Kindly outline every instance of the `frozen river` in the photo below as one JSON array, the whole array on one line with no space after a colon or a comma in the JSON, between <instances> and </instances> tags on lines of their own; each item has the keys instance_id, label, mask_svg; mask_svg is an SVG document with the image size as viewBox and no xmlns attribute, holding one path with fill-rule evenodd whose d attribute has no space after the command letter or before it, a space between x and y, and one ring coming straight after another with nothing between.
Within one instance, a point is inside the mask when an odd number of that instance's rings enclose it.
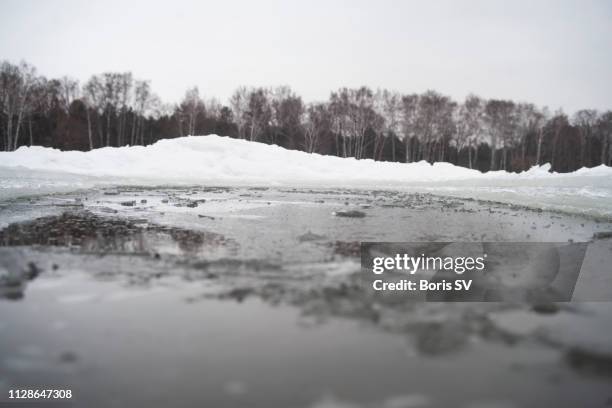
<instances>
[{"instance_id":1,"label":"frozen river","mask_svg":"<svg viewBox=\"0 0 612 408\"><path fill-rule=\"evenodd\" d=\"M11 388L49 387L71 389L75 398L67 406L108 407L112 406L317 407L439 407L605 406L612 401L612 304L608 302L543 304L409 302L399 294L370 292L363 284L359 261L359 241L447 242L451 241L590 242L589 249L610 260L612 220L495 203L407 192L323 189L196 187L110 187L3 200L0 207L0 402ZM608 269L595 266L593 276L581 276L576 294L612 287Z\"/></svg>"}]
</instances>

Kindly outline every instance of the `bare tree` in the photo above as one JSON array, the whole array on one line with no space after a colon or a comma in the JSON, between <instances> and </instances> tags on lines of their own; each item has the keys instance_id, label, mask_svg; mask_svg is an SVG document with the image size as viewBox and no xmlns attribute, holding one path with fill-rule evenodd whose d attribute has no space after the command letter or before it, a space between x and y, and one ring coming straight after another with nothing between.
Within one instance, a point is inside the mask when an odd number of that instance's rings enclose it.
<instances>
[{"instance_id":1,"label":"bare tree","mask_svg":"<svg viewBox=\"0 0 612 408\"><path fill-rule=\"evenodd\" d=\"M468 167L473 169L473 163L477 160L478 148L477 144L483 130L483 114L484 103L481 98L475 95L469 95L456 112L457 134L456 133L457 143L457 149L459 153L466 147L468 151ZM472 154L474 151L474 159Z\"/></svg>"},{"instance_id":2,"label":"bare tree","mask_svg":"<svg viewBox=\"0 0 612 408\"><path fill-rule=\"evenodd\" d=\"M396 161L396 139L401 133L401 125L402 99L400 93L389 91L385 89L377 94L377 100L379 101L378 110L384 121L384 132L386 136L391 142L392 161Z\"/></svg>"},{"instance_id":3,"label":"bare tree","mask_svg":"<svg viewBox=\"0 0 612 408\"><path fill-rule=\"evenodd\" d=\"M2 113L6 117L5 138L5 150L9 151L17 149L19 142L20 133L25 117L31 109L32 100L31 95L37 80L35 67L23 62L18 65L14 65L7 62L3 62L0 67L0 100L2 104Z\"/></svg>"},{"instance_id":4,"label":"bare tree","mask_svg":"<svg viewBox=\"0 0 612 408\"><path fill-rule=\"evenodd\" d=\"M138 80L135 82L134 93L134 112L130 137L130 144L134 145L139 143L144 145L144 119L146 111L150 108L153 97L149 81L142 80Z\"/></svg>"},{"instance_id":5,"label":"bare tree","mask_svg":"<svg viewBox=\"0 0 612 408\"><path fill-rule=\"evenodd\" d=\"M20 87L20 76L19 67L8 62L2 62L0 69L0 98L2 113L5 118L4 136L4 150L8 151L12 150L13 142L13 122L15 114L17 110L19 89Z\"/></svg>"},{"instance_id":6,"label":"bare tree","mask_svg":"<svg viewBox=\"0 0 612 408\"><path fill-rule=\"evenodd\" d=\"M597 125L597 132L599 135L601 146L600 145L601 152L600 163L604 165L612 165L612 111L606 111L598 118Z\"/></svg>"},{"instance_id":7,"label":"bare tree","mask_svg":"<svg viewBox=\"0 0 612 408\"><path fill-rule=\"evenodd\" d=\"M402 96L402 106L401 125L405 147L405 161L406 163L415 161L417 152L414 143L418 137L419 131L418 111L419 97L416 93L409 95Z\"/></svg>"},{"instance_id":8,"label":"bare tree","mask_svg":"<svg viewBox=\"0 0 612 408\"><path fill-rule=\"evenodd\" d=\"M354 89L342 88L336 92L332 93L330 99L329 110L332 120L332 130L335 135L336 147L336 151L344 157L353 157L360 159L365 157L366 149L366 135L370 131L377 135L376 137L382 137L382 117L375 109L375 96L371 89L364 87ZM374 150L378 151L376 147Z\"/></svg>"},{"instance_id":9,"label":"bare tree","mask_svg":"<svg viewBox=\"0 0 612 408\"><path fill-rule=\"evenodd\" d=\"M526 104L525 103L517 105L518 125L518 129L520 136L519 145L521 149L521 162L524 167L527 163L526 155L527 145L527 138L529 134L533 134L537 135L536 142L536 153L535 164L540 166L542 158L542 147L544 135L544 128L549 114L546 108L540 111L532 104Z\"/></svg>"},{"instance_id":10,"label":"bare tree","mask_svg":"<svg viewBox=\"0 0 612 408\"><path fill-rule=\"evenodd\" d=\"M69 113L71 104L80 97L80 91L79 84L78 80L65 76L58 80L59 100L62 107L67 114Z\"/></svg>"},{"instance_id":11,"label":"bare tree","mask_svg":"<svg viewBox=\"0 0 612 408\"><path fill-rule=\"evenodd\" d=\"M245 86L241 86L234 92L230 99L230 105L233 115L235 121L238 129L238 137L242 139L246 139L246 132L248 119L249 99L249 91Z\"/></svg>"},{"instance_id":12,"label":"bare tree","mask_svg":"<svg viewBox=\"0 0 612 408\"><path fill-rule=\"evenodd\" d=\"M120 107L119 110L119 120L117 134L117 145L120 146L125 144L125 135L127 124L127 118L130 102L132 98L133 78L130 72L120 74L117 84L118 88L118 98Z\"/></svg>"},{"instance_id":13,"label":"bare tree","mask_svg":"<svg viewBox=\"0 0 612 408\"><path fill-rule=\"evenodd\" d=\"M580 167L588 166L591 162L586 160L587 148L587 142L592 136L594 127L597 120L597 111L592 109L586 109L576 112L573 118L573 125L577 127L580 137Z\"/></svg>"},{"instance_id":14,"label":"bare tree","mask_svg":"<svg viewBox=\"0 0 612 408\"><path fill-rule=\"evenodd\" d=\"M206 116L212 118L219 118L221 114L221 111L223 107L221 103L218 99L213 97L208 99L204 102Z\"/></svg>"},{"instance_id":15,"label":"bare tree","mask_svg":"<svg viewBox=\"0 0 612 408\"><path fill-rule=\"evenodd\" d=\"M349 125L351 140L350 154L359 159L364 158L365 138L368 129L378 128L379 119L374 109L374 94L368 87L362 87L361 88L350 90L349 95L350 102L348 107Z\"/></svg>"},{"instance_id":16,"label":"bare tree","mask_svg":"<svg viewBox=\"0 0 612 408\"><path fill-rule=\"evenodd\" d=\"M277 143L279 135L285 143L293 147L297 144L296 140L300 140L303 132L302 123L302 117L304 114L304 105L301 98L294 93L289 87L286 86L277 88L272 94L272 111L273 109L272 122L274 127L272 143Z\"/></svg>"},{"instance_id":17,"label":"bare tree","mask_svg":"<svg viewBox=\"0 0 612 408\"><path fill-rule=\"evenodd\" d=\"M412 131L418 140L418 152L416 152L417 158L429 161L433 161L437 160L436 156L443 159L445 152L445 142L451 138L454 131L453 111L457 105L448 97L431 90L430 90L418 96L412 115L413 115Z\"/></svg>"},{"instance_id":18,"label":"bare tree","mask_svg":"<svg viewBox=\"0 0 612 408\"><path fill-rule=\"evenodd\" d=\"M118 97L117 86L117 82L120 74L109 72L102 74L102 96L104 103L104 108L103 113L105 117L106 124L105 137L105 146L110 146L111 136L111 128L112 118L116 113Z\"/></svg>"},{"instance_id":19,"label":"bare tree","mask_svg":"<svg viewBox=\"0 0 612 408\"><path fill-rule=\"evenodd\" d=\"M249 141L258 141L260 137L266 130L270 124L272 117L272 112L269 100L268 91L263 88L258 88L250 91L248 98L248 109L247 116L249 120Z\"/></svg>"},{"instance_id":20,"label":"bare tree","mask_svg":"<svg viewBox=\"0 0 612 408\"><path fill-rule=\"evenodd\" d=\"M485 104L485 120L487 124L487 130L490 136L490 145L491 153L490 170L497 170L496 151L501 143L503 148L502 165L505 166L506 162L506 154L507 142L512 135L514 122L514 104L512 101L491 99Z\"/></svg>"},{"instance_id":21,"label":"bare tree","mask_svg":"<svg viewBox=\"0 0 612 408\"><path fill-rule=\"evenodd\" d=\"M331 129L331 116L326 104L319 103L317 104L312 104L308 106L304 120L303 126L305 130L304 135L304 150L309 153L317 152L319 147L321 137L328 131Z\"/></svg>"},{"instance_id":22,"label":"bare tree","mask_svg":"<svg viewBox=\"0 0 612 408\"><path fill-rule=\"evenodd\" d=\"M205 117L206 113L204 102L200 97L198 87L194 87L186 91L184 98L177 109L179 114L180 120L186 122L186 135L196 135L198 131L197 125L199 116ZM181 130L182 130L182 126L180 126ZM183 135L182 131L181 135Z\"/></svg>"},{"instance_id":23,"label":"bare tree","mask_svg":"<svg viewBox=\"0 0 612 408\"><path fill-rule=\"evenodd\" d=\"M557 158L558 148L559 143L561 134L564 128L569 127L569 121L567 116L560 110L558 110L545 126L551 128L553 133L551 155L551 167L554 171ZM536 164L540 164L539 160Z\"/></svg>"},{"instance_id":24,"label":"bare tree","mask_svg":"<svg viewBox=\"0 0 612 408\"><path fill-rule=\"evenodd\" d=\"M94 118L96 125L96 132L98 135L98 143L99 147L104 146L104 141L100 118L103 114L105 105L104 88L101 77L94 75L84 84L83 92L86 104L88 108L87 113L89 139L92 140L92 120L91 113L94 113ZM93 149L93 143L90 144Z\"/></svg>"},{"instance_id":25,"label":"bare tree","mask_svg":"<svg viewBox=\"0 0 612 408\"><path fill-rule=\"evenodd\" d=\"M332 131L335 137L335 148L338 156L346 157L350 154L349 149L351 145L347 146L349 123L349 91L347 88L343 88L338 91L331 94L330 99L329 109L332 119Z\"/></svg>"}]
</instances>

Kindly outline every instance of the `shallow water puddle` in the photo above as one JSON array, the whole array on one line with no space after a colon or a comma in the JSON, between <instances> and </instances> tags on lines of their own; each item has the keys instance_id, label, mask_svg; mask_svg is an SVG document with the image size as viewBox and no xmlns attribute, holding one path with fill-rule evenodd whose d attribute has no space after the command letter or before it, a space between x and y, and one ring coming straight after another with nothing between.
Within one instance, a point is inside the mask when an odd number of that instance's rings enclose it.
<instances>
[{"instance_id":1,"label":"shallow water puddle","mask_svg":"<svg viewBox=\"0 0 612 408\"><path fill-rule=\"evenodd\" d=\"M435 357L414 353L403 336L379 331L355 321L333 318L321 323L300 314L299 308L274 307L255 299L238 302L203 299L189 303L185 298L212 290L206 283L163 279L148 287L131 287L116 281L99 282L84 273L68 272L59 276L38 278L29 285L27 295L21 302L3 302L0 306L1 335L0 360L3 393L13 385L41 384L73 388L76 407L87 400L87 406L193 406L199 404L218 407L231 406L338 406L348 402L361 406L381 406L402 400L408 406L442 406L488 402L512 402L511 406L522 406L522 402L537 400L546 405L568 406L599 402L606 387L605 381L587 381L559 364L560 354L554 350L545 350L535 345L525 345L519 350L498 344L482 344L459 353Z\"/></svg>"}]
</instances>

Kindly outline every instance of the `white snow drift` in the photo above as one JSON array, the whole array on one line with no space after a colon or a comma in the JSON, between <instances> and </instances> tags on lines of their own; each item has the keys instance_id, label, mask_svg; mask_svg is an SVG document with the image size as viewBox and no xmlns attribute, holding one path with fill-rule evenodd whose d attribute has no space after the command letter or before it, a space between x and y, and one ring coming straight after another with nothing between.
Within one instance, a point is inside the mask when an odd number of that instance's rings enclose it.
<instances>
[{"instance_id":1,"label":"white snow drift","mask_svg":"<svg viewBox=\"0 0 612 408\"><path fill-rule=\"evenodd\" d=\"M427 191L452 195L488 199L604 215L612 215L612 168L601 166L565 174L549 173L549 164L518 174L501 171L485 173L445 163L429 164L425 162L406 164L333 157L288 150L275 146L210 135L163 140L146 147L140 146L98 149L89 152L63 151L41 147L21 147L16 152L0 153L0 198L42 192L62 191L101 184L239 185L348 188L373 188Z\"/></svg>"}]
</instances>

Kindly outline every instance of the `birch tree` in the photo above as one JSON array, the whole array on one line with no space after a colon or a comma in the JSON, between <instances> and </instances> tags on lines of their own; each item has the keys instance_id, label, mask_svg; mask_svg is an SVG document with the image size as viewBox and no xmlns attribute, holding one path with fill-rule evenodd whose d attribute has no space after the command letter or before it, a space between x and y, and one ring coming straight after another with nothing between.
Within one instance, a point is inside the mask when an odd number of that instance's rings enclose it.
<instances>
[{"instance_id":1,"label":"birch tree","mask_svg":"<svg viewBox=\"0 0 612 408\"><path fill-rule=\"evenodd\" d=\"M588 166L590 163L590 159L587 161L588 140L593 136L593 132L597 119L597 111L592 109L585 109L577 111L572 120L574 126L577 128L580 136L580 167Z\"/></svg>"},{"instance_id":2,"label":"birch tree","mask_svg":"<svg viewBox=\"0 0 612 408\"><path fill-rule=\"evenodd\" d=\"M468 151L468 167L473 169L473 162L477 161L478 148L477 144L482 133L483 127L483 112L484 102L477 96L473 95L469 95L458 109L456 114L457 118L457 148L459 153L466 147ZM475 153L473 158L472 152Z\"/></svg>"},{"instance_id":3,"label":"birch tree","mask_svg":"<svg viewBox=\"0 0 612 408\"><path fill-rule=\"evenodd\" d=\"M496 150L502 145L503 150L502 164L505 165L505 150L507 146L507 142L510 136L512 131L514 103L512 101L491 99L485 104L485 120L487 124L487 128L490 138L490 147L491 151L490 164L490 170L497 170Z\"/></svg>"},{"instance_id":4,"label":"birch tree","mask_svg":"<svg viewBox=\"0 0 612 408\"><path fill-rule=\"evenodd\" d=\"M607 111L598 118L597 125L597 133L599 134L601 154L600 152L600 164L607 165L612 165L612 111Z\"/></svg>"},{"instance_id":5,"label":"birch tree","mask_svg":"<svg viewBox=\"0 0 612 408\"><path fill-rule=\"evenodd\" d=\"M379 93L377 98L379 102L378 110L383 119L385 135L391 142L392 161L396 161L396 138L400 136L401 132L401 122L402 100L401 95L396 92L388 91L386 89Z\"/></svg>"},{"instance_id":6,"label":"birch tree","mask_svg":"<svg viewBox=\"0 0 612 408\"><path fill-rule=\"evenodd\" d=\"M309 153L317 152L320 144L321 137L329 131L331 127L331 116L326 104L320 103L315 104L311 104L307 107L303 125L304 129L304 150Z\"/></svg>"},{"instance_id":7,"label":"birch tree","mask_svg":"<svg viewBox=\"0 0 612 408\"><path fill-rule=\"evenodd\" d=\"M263 133L265 132L270 124L272 117L272 110L269 101L268 91L263 88L252 89L249 94L248 99L248 109L247 113L249 130L249 141L258 141Z\"/></svg>"},{"instance_id":8,"label":"birch tree","mask_svg":"<svg viewBox=\"0 0 612 408\"><path fill-rule=\"evenodd\" d=\"M240 139L247 139L246 133L247 129L249 103L248 96L249 92L248 88L241 86L235 90L230 99L230 106L232 111L233 117L237 126L238 131L238 135Z\"/></svg>"},{"instance_id":9,"label":"birch tree","mask_svg":"<svg viewBox=\"0 0 612 408\"><path fill-rule=\"evenodd\" d=\"M418 127L419 123L418 118L418 109L419 97L416 93L409 95L402 96L401 127L405 146L405 162L408 163L416 160L416 150L414 143L417 139L419 131Z\"/></svg>"},{"instance_id":10,"label":"birch tree","mask_svg":"<svg viewBox=\"0 0 612 408\"><path fill-rule=\"evenodd\" d=\"M2 113L5 118L6 124L4 128L4 146L6 151L16 150L19 144L20 135L25 117L31 109L32 101L31 94L34 86L37 80L35 67L23 62L18 65L14 65L8 62L3 62L0 66L0 98Z\"/></svg>"}]
</instances>

